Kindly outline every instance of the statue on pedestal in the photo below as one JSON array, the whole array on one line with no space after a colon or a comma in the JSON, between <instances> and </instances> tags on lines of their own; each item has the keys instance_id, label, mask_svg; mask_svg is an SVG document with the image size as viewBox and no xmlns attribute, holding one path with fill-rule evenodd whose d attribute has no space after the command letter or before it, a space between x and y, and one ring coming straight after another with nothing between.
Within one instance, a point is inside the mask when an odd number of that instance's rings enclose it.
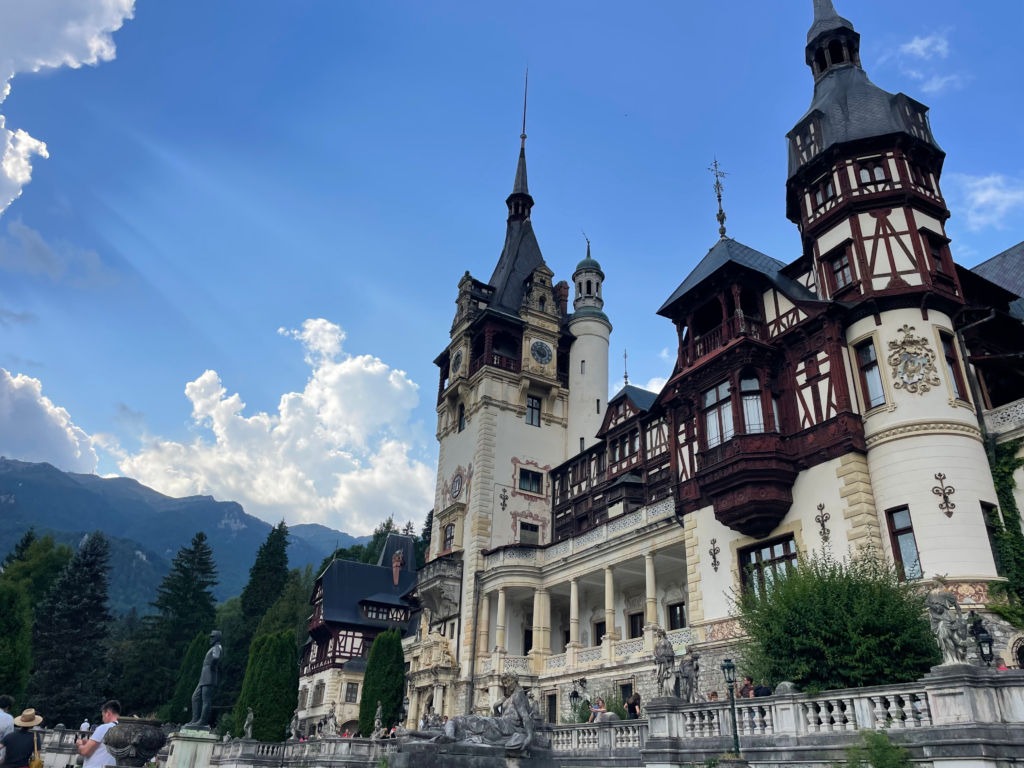
<instances>
[{"instance_id":1,"label":"statue on pedestal","mask_svg":"<svg viewBox=\"0 0 1024 768\"><path fill-rule=\"evenodd\" d=\"M294 740L300 739L299 726L298 708L294 712L289 728L290 738Z\"/></svg>"},{"instance_id":2,"label":"statue on pedestal","mask_svg":"<svg viewBox=\"0 0 1024 768\"><path fill-rule=\"evenodd\" d=\"M699 654L693 653L686 653L679 665L678 676L680 687L680 696L682 700L688 703L695 703L698 698Z\"/></svg>"},{"instance_id":3,"label":"statue on pedestal","mask_svg":"<svg viewBox=\"0 0 1024 768\"><path fill-rule=\"evenodd\" d=\"M676 672L675 667L675 651L663 628L657 628L657 638L654 645L654 653L656 668L655 672L658 695L664 697L675 697Z\"/></svg>"},{"instance_id":4,"label":"statue on pedestal","mask_svg":"<svg viewBox=\"0 0 1024 768\"><path fill-rule=\"evenodd\" d=\"M192 721L183 727L185 729L195 729L209 730L214 693L219 680L219 667L222 659L221 632L214 629L210 635L210 649L205 656L200 679L192 697Z\"/></svg>"},{"instance_id":5,"label":"statue on pedestal","mask_svg":"<svg viewBox=\"0 0 1024 768\"><path fill-rule=\"evenodd\" d=\"M328 737L332 737L337 736L337 730L336 703L332 702L330 709L325 718L323 732L323 736Z\"/></svg>"},{"instance_id":6,"label":"statue on pedestal","mask_svg":"<svg viewBox=\"0 0 1024 768\"><path fill-rule=\"evenodd\" d=\"M371 737L374 741L383 738L383 721L382 702L378 701L377 707L374 719L374 726Z\"/></svg>"},{"instance_id":7,"label":"statue on pedestal","mask_svg":"<svg viewBox=\"0 0 1024 768\"><path fill-rule=\"evenodd\" d=\"M244 723L244 739L248 740L252 740L252 735L254 715L252 708L248 706L247 710L248 714Z\"/></svg>"},{"instance_id":8,"label":"statue on pedestal","mask_svg":"<svg viewBox=\"0 0 1024 768\"><path fill-rule=\"evenodd\" d=\"M967 664L968 636L968 626L956 597L947 587L947 581L944 576L936 575L932 582L932 588L927 595L926 600L931 628L943 657L942 665ZM955 610L955 618L950 612Z\"/></svg>"}]
</instances>

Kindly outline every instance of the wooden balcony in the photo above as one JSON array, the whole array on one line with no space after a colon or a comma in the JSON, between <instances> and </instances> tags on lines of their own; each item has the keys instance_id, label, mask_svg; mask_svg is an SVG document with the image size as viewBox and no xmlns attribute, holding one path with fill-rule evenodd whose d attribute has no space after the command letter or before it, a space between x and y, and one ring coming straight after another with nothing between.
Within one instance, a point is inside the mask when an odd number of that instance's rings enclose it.
<instances>
[{"instance_id":1,"label":"wooden balcony","mask_svg":"<svg viewBox=\"0 0 1024 768\"><path fill-rule=\"evenodd\" d=\"M471 361L469 375L471 376L485 365L504 369L514 373L520 371L520 361L516 359L504 356L496 353L492 353L489 358L485 354Z\"/></svg>"},{"instance_id":2,"label":"wooden balcony","mask_svg":"<svg viewBox=\"0 0 1024 768\"><path fill-rule=\"evenodd\" d=\"M761 320L747 316L734 316L725 321L721 325L694 338L688 346L681 350L683 367L687 367L696 363L740 336L745 336L763 340L764 336L764 324Z\"/></svg>"}]
</instances>

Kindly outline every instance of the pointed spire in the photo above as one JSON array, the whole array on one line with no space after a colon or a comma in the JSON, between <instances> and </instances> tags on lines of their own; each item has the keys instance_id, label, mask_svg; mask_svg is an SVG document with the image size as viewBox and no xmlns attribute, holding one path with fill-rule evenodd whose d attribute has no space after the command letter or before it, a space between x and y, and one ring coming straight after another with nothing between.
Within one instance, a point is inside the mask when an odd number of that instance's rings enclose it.
<instances>
[{"instance_id":1,"label":"pointed spire","mask_svg":"<svg viewBox=\"0 0 1024 768\"><path fill-rule=\"evenodd\" d=\"M842 27L846 27L853 31L854 27L852 23L838 14L835 9L832 0L813 0L814 19L807 36L807 42L809 43L820 34L826 31Z\"/></svg>"},{"instance_id":2,"label":"pointed spire","mask_svg":"<svg viewBox=\"0 0 1024 768\"><path fill-rule=\"evenodd\" d=\"M718 212L715 217L719 223L719 233L721 239L726 239L726 226L725 228L726 215L722 207L722 193L724 189L721 179L728 175L726 172L722 171L715 156L712 166L707 169L712 172L716 179L714 186L718 203Z\"/></svg>"},{"instance_id":3,"label":"pointed spire","mask_svg":"<svg viewBox=\"0 0 1024 768\"><path fill-rule=\"evenodd\" d=\"M527 98L528 92L528 68L526 71L526 81L524 89L524 96L523 119L521 138L521 147L512 194L529 194L528 188L526 162L525 156L526 124Z\"/></svg>"},{"instance_id":4,"label":"pointed spire","mask_svg":"<svg viewBox=\"0 0 1024 768\"><path fill-rule=\"evenodd\" d=\"M629 386L628 371L628 351L624 350L623 358L624 360L624 386Z\"/></svg>"}]
</instances>

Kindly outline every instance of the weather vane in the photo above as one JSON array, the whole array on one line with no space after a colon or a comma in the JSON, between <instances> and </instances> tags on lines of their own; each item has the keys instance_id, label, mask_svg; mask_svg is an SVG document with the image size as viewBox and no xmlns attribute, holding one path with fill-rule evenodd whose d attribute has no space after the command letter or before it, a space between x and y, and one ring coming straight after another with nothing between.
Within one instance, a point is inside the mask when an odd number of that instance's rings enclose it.
<instances>
[{"instance_id":1,"label":"weather vane","mask_svg":"<svg viewBox=\"0 0 1024 768\"><path fill-rule=\"evenodd\" d=\"M625 349L623 356L624 362L624 384L627 385L629 384L628 377L628 353Z\"/></svg>"},{"instance_id":2,"label":"weather vane","mask_svg":"<svg viewBox=\"0 0 1024 768\"><path fill-rule=\"evenodd\" d=\"M726 215L722 207L722 193L724 189L721 179L729 174L723 171L715 158L712 166L707 169L712 172L716 179L714 186L718 203L718 212L716 217L720 225L719 229L720 237L725 240L726 234L726 226L725 228Z\"/></svg>"}]
</instances>

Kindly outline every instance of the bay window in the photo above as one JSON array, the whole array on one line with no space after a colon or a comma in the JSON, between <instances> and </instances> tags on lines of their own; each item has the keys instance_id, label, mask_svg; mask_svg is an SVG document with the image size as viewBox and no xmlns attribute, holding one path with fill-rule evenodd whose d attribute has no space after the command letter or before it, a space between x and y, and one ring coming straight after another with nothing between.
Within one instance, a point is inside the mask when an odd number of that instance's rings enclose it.
<instances>
[{"instance_id":1,"label":"bay window","mask_svg":"<svg viewBox=\"0 0 1024 768\"><path fill-rule=\"evenodd\" d=\"M703 393L702 400L705 412L705 424L707 447L712 448L732 438L734 431L733 423L732 406L728 382L724 382Z\"/></svg>"}]
</instances>

